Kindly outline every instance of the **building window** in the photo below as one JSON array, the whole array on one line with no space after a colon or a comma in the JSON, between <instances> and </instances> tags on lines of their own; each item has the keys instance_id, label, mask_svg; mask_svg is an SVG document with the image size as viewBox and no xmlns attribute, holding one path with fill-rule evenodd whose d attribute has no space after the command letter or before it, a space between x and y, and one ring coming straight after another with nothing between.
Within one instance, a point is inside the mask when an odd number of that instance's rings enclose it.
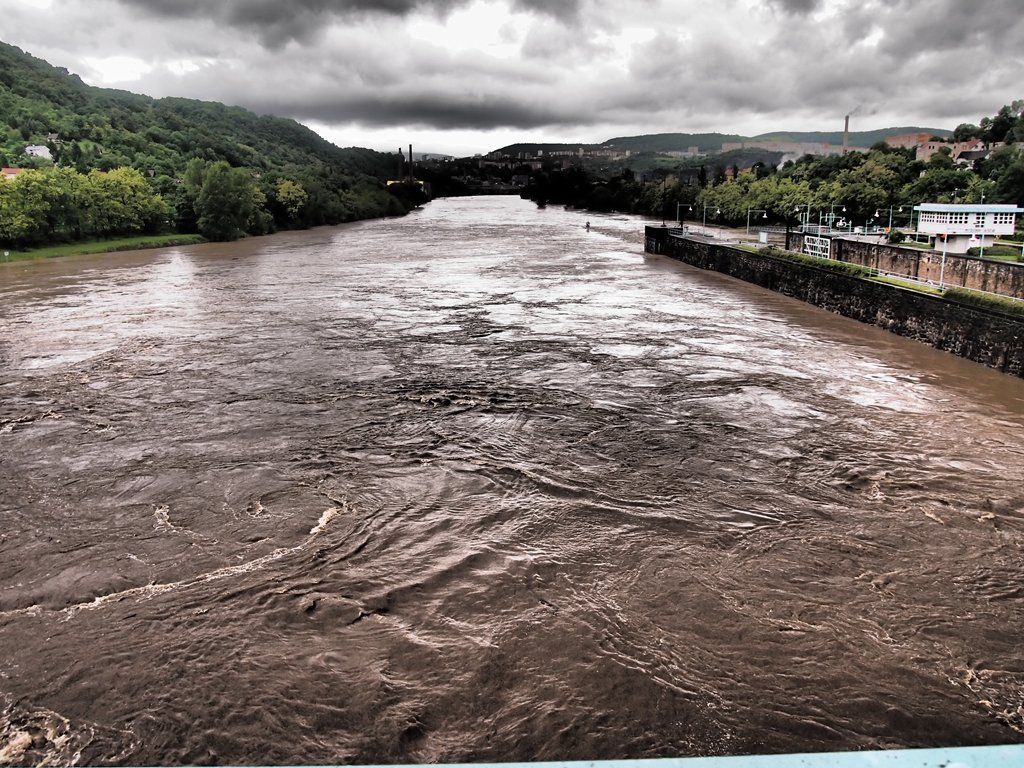
<instances>
[{"instance_id":1,"label":"building window","mask_svg":"<svg viewBox=\"0 0 1024 768\"><path fill-rule=\"evenodd\" d=\"M1015 214L1004 212L994 214L995 222L996 225L1012 225L1014 222Z\"/></svg>"}]
</instances>

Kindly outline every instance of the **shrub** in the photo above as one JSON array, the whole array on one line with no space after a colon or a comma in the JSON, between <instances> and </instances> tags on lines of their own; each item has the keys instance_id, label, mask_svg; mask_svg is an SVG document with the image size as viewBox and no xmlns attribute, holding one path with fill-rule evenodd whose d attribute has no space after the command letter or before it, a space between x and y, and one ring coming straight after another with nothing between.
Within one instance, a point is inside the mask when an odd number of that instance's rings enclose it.
<instances>
[{"instance_id":1,"label":"shrub","mask_svg":"<svg viewBox=\"0 0 1024 768\"><path fill-rule=\"evenodd\" d=\"M1020 248L1006 246L994 245L985 248L983 253L981 247L970 248L967 253L970 256L979 257L983 255L992 257L1001 256L1013 257L1019 261L1020 253Z\"/></svg>"},{"instance_id":2,"label":"shrub","mask_svg":"<svg viewBox=\"0 0 1024 768\"><path fill-rule=\"evenodd\" d=\"M872 277L876 273L872 269L851 263L822 258L781 250L774 246L769 246L761 252L767 255L792 261L846 275L857 277Z\"/></svg>"},{"instance_id":3,"label":"shrub","mask_svg":"<svg viewBox=\"0 0 1024 768\"><path fill-rule=\"evenodd\" d=\"M1024 302L1007 297L1003 297L960 288L950 288L945 291L944 297L961 304L1024 317Z\"/></svg>"}]
</instances>

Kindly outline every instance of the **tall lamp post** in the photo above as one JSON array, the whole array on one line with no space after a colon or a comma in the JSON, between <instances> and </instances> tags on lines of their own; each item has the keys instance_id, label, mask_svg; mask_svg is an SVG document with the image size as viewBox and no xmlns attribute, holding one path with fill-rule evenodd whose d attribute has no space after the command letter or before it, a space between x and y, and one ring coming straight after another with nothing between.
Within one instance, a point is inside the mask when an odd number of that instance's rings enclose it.
<instances>
[{"instance_id":1,"label":"tall lamp post","mask_svg":"<svg viewBox=\"0 0 1024 768\"><path fill-rule=\"evenodd\" d=\"M667 188L667 175L663 180L661 186L660 205L663 219L662 226L666 226L666 201L665 197Z\"/></svg>"},{"instance_id":2,"label":"tall lamp post","mask_svg":"<svg viewBox=\"0 0 1024 768\"><path fill-rule=\"evenodd\" d=\"M763 220L768 218L767 214L767 210L763 209L748 208L747 212L746 229L746 234L749 235L750 233L750 220L751 214L759 212L763 214L762 216Z\"/></svg>"},{"instance_id":3,"label":"tall lamp post","mask_svg":"<svg viewBox=\"0 0 1024 768\"><path fill-rule=\"evenodd\" d=\"M983 231L981 238L981 246L980 251L979 258L984 259L985 241L985 236ZM987 222L987 215L982 211L983 222ZM981 205L984 205L984 200L985 196L983 192L981 195Z\"/></svg>"},{"instance_id":4,"label":"tall lamp post","mask_svg":"<svg viewBox=\"0 0 1024 768\"><path fill-rule=\"evenodd\" d=\"M681 210L683 203L677 203L677 222L681 228L682 226ZM687 205L687 210L692 213L693 209L692 205Z\"/></svg>"},{"instance_id":5,"label":"tall lamp post","mask_svg":"<svg viewBox=\"0 0 1024 768\"><path fill-rule=\"evenodd\" d=\"M889 221L888 228L891 233L893 224L894 210L894 206L889 206ZM874 216L877 219L880 215L881 209L876 209ZM900 206L897 210L901 213L903 212L904 206ZM911 219L913 214L911 213Z\"/></svg>"},{"instance_id":6,"label":"tall lamp post","mask_svg":"<svg viewBox=\"0 0 1024 768\"><path fill-rule=\"evenodd\" d=\"M703 214L702 229L705 236L707 235L706 226L706 217L707 211L710 206L704 203L703 210ZM715 215L721 214L721 208L716 208Z\"/></svg>"},{"instance_id":7,"label":"tall lamp post","mask_svg":"<svg viewBox=\"0 0 1024 768\"><path fill-rule=\"evenodd\" d=\"M831 230L835 217L834 209L841 204L831 204L829 208L829 213L827 219L829 229ZM845 213L847 208L843 205L841 209L841 212ZM820 219L819 224L820 226Z\"/></svg>"},{"instance_id":8,"label":"tall lamp post","mask_svg":"<svg viewBox=\"0 0 1024 768\"><path fill-rule=\"evenodd\" d=\"M944 273L946 262L948 233L943 233L939 235L942 239L943 245L941 257L939 287L940 291L944 291Z\"/></svg>"}]
</instances>

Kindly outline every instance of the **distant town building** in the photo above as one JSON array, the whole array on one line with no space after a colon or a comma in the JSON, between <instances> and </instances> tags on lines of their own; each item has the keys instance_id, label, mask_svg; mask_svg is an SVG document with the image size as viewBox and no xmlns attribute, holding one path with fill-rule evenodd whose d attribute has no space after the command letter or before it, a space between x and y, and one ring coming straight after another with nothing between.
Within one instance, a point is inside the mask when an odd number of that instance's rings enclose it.
<instances>
[{"instance_id":1,"label":"distant town building","mask_svg":"<svg viewBox=\"0 0 1024 768\"><path fill-rule=\"evenodd\" d=\"M914 208L919 214L917 232L936 236L940 239L945 238L942 247L948 253L963 254L973 247L989 247L997 236L1013 234L1015 230L1016 216L1024 211L1015 205L955 204L925 203Z\"/></svg>"},{"instance_id":2,"label":"distant town building","mask_svg":"<svg viewBox=\"0 0 1024 768\"><path fill-rule=\"evenodd\" d=\"M44 158L44 159L53 161L52 155L48 147L44 145L30 145L25 148L24 153L29 156Z\"/></svg>"},{"instance_id":3,"label":"distant town building","mask_svg":"<svg viewBox=\"0 0 1024 768\"><path fill-rule=\"evenodd\" d=\"M684 150L677 150L664 152L663 154L676 158L693 158L701 156L704 154L698 146L691 146Z\"/></svg>"},{"instance_id":4,"label":"distant town building","mask_svg":"<svg viewBox=\"0 0 1024 768\"><path fill-rule=\"evenodd\" d=\"M19 168L3 167L0 171L0 176L7 180L11 180L15 178L19 175L24 172L24 169Z\"/></svg>"},{"instance_id":5,"label":"distant town building","mask_svg":"<svg viewBox=\"0 0 1024 768\"><path fill-rule=\"evenodd\" d=\"M911 149L927 143L932 139L933 134L925 132L895 135L887 137L885 141L890 147L897 148Z\"/></svg>"},{"instance_id":6,"label":"distant town building","mask_svg":"<svg viewBox=\"0 0 1024 768\"><path fill-rule=\"evenodd\" d=\"M987 149L977 149L975 150L969 150L960 152L955 159L956 163L968 167L973 167L974 162L978 160L986 159L991 155L991 151Z\"/></svg>"},{"instance_id":7,"label":"distant town building","mask_svg":"<svg viewBox=\"0 0 1024 768\"><path fill-rule=\"evenodd\" d=\"M802 142L759 140L748 140L739 142L723 142L721 149L722 153L747 149L755 149L780 153L793 158L798 158L806 155L821 156L831 156L844 154L843 146L835 145L824 142ZM864 151L863 147L849 147L847 151Z\"/></svg>"},{"instance_id":8,"label":"distant town building","mask_svg":"<svg viewBox=\"0 0 1024 768\"><path fill-rule=\"evenodd\" d=\"M933 156L944 148L948 148L953 159L957 160L962 153L981 149L983 145L979 139L973 139L963 142L933 141L928 141L917 146L916 153L916 159L920 161L927 162Z\"/></svg>"}]
</instances>

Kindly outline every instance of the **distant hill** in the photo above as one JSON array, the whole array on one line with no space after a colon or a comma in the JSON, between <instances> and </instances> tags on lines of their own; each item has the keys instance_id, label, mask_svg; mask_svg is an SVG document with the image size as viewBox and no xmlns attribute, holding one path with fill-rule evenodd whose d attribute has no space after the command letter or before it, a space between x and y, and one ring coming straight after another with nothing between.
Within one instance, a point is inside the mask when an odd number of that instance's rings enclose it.
<instances>
[{"instance_id":1,"label":"distant hill","mask_svg":"<svg viewBox=\"0 0 1024 768\"><path fill-rule=\"evenodd\" d=\"M869 131L850 132L850 146L869 148L876 143L885 139L890 136L915 133L926 133L947 138L953 134L951 130L922 127L893 127ZM843 139L843 131L833 131L831 132L776 132L763 134L750 138L754 140L775 141L810 142L822 142L841 146Z\"/></svg>"},{"instance_id":2,"label":"distant hill","mask_svg":"<svg viewBox=\"0 0 1024 768\"><path fill-rule=\"evenodd\" d=\"M616 137L598 144L576 143L519 143L500 148L497 152L513 154L524 153L536 155L538 151L548 152L584 149L614 149L636 153L662 153L686 151L692 147L697 147L700 152L709 153L719 152L723 144L754 140L802 142L823 142L839 145L843 139L842 131L822 132L783 132L762 133L751 137L734 134L710 133L666 133ZM944 129L913 127L896 127L869 131L850 131L850 146L867 148L889 136L901 134L922 132L945 137L951 136L951 131Z\"/></svg>"},{"instance_id":3,"label":"distant hill","mask_svg":"<svg viewBox=\"0 0 1024 768\"><path fill-rule=\"evenodd\" d=\"M599 146L635 152L661 152L686 151L691 147L696 146L702 152L720 151L722 143L742 141L744 137L737 135L714 133L691 134L687 133L663 133L636 136L620 137L613 138L604 142Z\"/></svg>"},{"instance_id":4,"label":"distant hill","mask_svg":"<svg viewBox=\"0 0 1024 768\"><path fill-rule=\"evenodd\" d=\"M575 151L581 148L586 149L593 149L603 146L598 144L580 143L516 143L499 149L494 151L500 153L505 153L513 155L524 154L532 156L536 156L538 152L542 151L546 154L551 152L566 151Z\"/></svg>"},{"instance_id":5,"label":"distant hill","mask_svg":"<svg viewBox=\"0 0 1024 768\"><path fill-rule=\"evenodd\" d=\"M128 166L172 177L179 174L191 157L219 160L265 172L301 168L306 176L324 177L338 174L384 178L397 166L395 156L360 148L341 149L292 119L258 115L242 108L183 98L155 99L125 91L99 88L85 84L79 77L5 43L0 43L0 161L5 165L22 164L26 144L48 144L48 134L58 134L59 142L52 142L62 164L85 170Z\"/></svg>"}]
</instances>

